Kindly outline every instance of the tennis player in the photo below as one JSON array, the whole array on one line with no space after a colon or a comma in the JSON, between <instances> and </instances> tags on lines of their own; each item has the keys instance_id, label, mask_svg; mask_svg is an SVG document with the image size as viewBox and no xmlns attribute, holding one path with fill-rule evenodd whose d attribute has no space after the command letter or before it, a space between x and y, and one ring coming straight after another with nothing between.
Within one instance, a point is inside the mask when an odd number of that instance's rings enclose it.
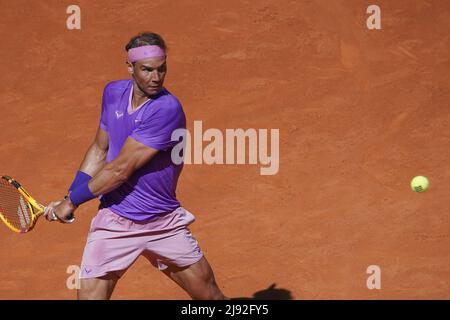
<instances>
[{"instance_id":1,"label":"tennis player","mask_svg":"<svg viewBox=\"0 0 450 320\"><path fill-rule=\"evenodd\" d=\"M99 211L92 221L82 260L80 276L81 286L78 292L78 299L109 299L118 280L141 254L185 290L194 299L225 299L215 280L213 271L188 227L195 219L194 215L180 205L176 197L176 186L183 165L175 165L171 159L171 150L180 141L172 141L171 136L174 130L186 127L185 115L178 99L163 87L167 66L167 50L163 37L154 33L141 33L130 40L126 47L128 55L127 67L132 79L111 82L105 88L103 93L101 117L98 130L94 141L87 151L73 182L69 189L69 193L64 200L50 203L46 210L45 215L49 221L66 221L70 213L76 210L81 204L100 196Z\"/></svg>"}]
</instances>

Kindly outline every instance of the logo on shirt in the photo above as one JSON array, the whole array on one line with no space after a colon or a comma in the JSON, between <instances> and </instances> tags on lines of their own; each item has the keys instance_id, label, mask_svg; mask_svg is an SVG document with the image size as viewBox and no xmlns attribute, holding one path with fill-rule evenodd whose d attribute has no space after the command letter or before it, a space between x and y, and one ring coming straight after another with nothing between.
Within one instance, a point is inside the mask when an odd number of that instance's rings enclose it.
<instances>
[{"instance_id":1,"label":"logo on shirt","mask_svg":"<svg viewBox=\"0 0 450 320\"><path fill-rule=\"evenodd\" d=\"M122 117L123 117L123 112L119 111L115 111L116 117L118 119Z\"/></svg>"}]
</instances>

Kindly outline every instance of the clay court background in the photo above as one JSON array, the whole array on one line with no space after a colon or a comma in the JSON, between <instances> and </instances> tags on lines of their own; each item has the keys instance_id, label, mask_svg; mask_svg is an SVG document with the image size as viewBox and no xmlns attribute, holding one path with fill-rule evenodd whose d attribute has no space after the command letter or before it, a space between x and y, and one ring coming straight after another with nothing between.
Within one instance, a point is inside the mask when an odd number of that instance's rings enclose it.
<instances>
[{"instance_id":1,"label":"clay court background","mask_svg":"<svg viewBox=\"0 0 450 320\"><path fill-rule=\"evenodd\" d=\"M182 101L191 129L195 120L202 120L204 128L280 129L280 169L277 175L261 176L257 165L185 165L177 191L183 205L198 216L192 229L214 269L219 285L229 297L252 297L257 293L274 298L313 299L411 299L450 298L449 164L450 138L450 56L450 5L448 1L369 1L345 0L287 1L159 1L0 1L1 88L0 172L15 177L42 203L63 197L95 132L99 118L102 88L111 80L127 78L124 46L130 37L143 30L161 33L170 46L166 87ZM75 299L76 293L66 287L68 265L79 265L91 218L95 215L97 204L93 201L77 210L78 221L72 226L40 221L33 232L19 236L0 225L0 299ZM188 295L141 258L119 283L113 299L187 299ZM382 7L382 30L368 30L366 9L372 3ZM66 30L66 8L73 3L81 7L81 30ZM367 266L378 265L381 269L381 290L367 290ZM423 194L413 193L408 184L415 174L428 176L432 187ZM274 283L279 290L265 290Z\"/></svg>"}]
</instances>

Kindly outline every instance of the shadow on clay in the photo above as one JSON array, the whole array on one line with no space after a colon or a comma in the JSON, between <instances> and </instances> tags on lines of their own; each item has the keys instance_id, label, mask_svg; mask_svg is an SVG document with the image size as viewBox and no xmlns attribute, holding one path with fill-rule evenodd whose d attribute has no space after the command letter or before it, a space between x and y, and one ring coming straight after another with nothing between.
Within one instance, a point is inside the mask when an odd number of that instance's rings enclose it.
<instances>
[{"instance_id":1,"label":"shadow on clay","mask_svg":"<svg viewBox=\"0 0 450 320\"><path fill-rule=\"evenodd\" d=\"M264 289L260 291L255 292L252 297L236 297L230 299L232 300L292 300L293 298L291 293L289 290L282 288L276 288L276 283L271 284L267 289Z\"/></svg>"}]
</instances>

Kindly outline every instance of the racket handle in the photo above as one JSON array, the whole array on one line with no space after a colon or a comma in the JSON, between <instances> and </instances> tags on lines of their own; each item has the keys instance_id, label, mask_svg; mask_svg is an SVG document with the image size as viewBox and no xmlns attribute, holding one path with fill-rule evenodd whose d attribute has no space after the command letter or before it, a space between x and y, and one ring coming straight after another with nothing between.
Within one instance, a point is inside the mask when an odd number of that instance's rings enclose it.
<instances>
[{"instance_id":1,"label":"racket handle","mask_svg":"<svg viewBox=\"0 0 450 320\"><path fill-rule=\"evenodd\" d=\"M66 221L64 221L66 223L71 223L75 221L75 216L73 212L71 212L68 216ZM41 207L43 213L45 211L46 207L41 204L37 204ZM57 219L60 220L62 222L64 222L61 219Z\"/></svg>"}]
</instances>

